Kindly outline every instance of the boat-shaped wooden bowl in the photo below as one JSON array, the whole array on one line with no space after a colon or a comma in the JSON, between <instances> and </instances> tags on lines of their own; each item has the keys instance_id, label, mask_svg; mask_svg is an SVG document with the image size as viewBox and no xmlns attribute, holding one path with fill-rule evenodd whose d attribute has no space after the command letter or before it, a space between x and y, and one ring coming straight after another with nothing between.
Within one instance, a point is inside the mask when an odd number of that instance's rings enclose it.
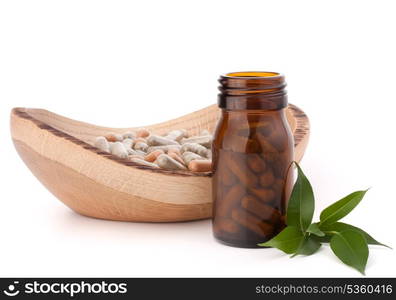
<instances>
[{"instance_id":1,"label":"boat-shaped wooden bowl","mask_svg":"<svg viewBox=\"0 0 396 300\"><path fill-rule=\"evenodd\" d=\"M134 130L134 128L109 128L97 126L70 119L42 109L14 108L11 113L11 134L16 149L23 160L32 172L44 185L51 192L66 205L76 212L86 216L111 220L145 222L171 222L210 218L212 209L210 173L195 173L188 171L170 171L142 166L100 151L92 146L95 138L111 132L120 133ZM173 129L186 129L188 133L194 135L205 129L213 131L219 116L219 109L213 105L206 108L166 122L144 127L158 134L163 134ZM302 110L290 104L287 109L287 119L294 134L295 146L295 160L299 161L302 157L308 142L309 132L309 120Z\"/></svg>"}]
</instances>

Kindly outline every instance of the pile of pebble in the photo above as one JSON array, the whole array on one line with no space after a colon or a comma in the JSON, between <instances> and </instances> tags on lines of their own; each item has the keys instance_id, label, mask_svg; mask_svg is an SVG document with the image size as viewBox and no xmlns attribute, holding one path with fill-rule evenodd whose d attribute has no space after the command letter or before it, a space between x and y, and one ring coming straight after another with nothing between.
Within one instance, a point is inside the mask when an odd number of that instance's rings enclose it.
<instances>
[{"instance_id":1,"label":"pile of pebble","mask_svg":"<svg viewBox=\"0 0 396 300\"><path fill-rule=\"evenodd\" d=\"M132 132L128 132L121 134L110 133L105 136L100 136L96 138L94 146L102 151L110 153L116 156L136 163L142 165L170 170L189 170L195 172L207 172L211 170L211 151L212 135L207 131L202 131L199 136L187 137L187 131L183 129L170 131L164 136L153 134L146 129L142 128Z\"/></svg>"}]
</instances>

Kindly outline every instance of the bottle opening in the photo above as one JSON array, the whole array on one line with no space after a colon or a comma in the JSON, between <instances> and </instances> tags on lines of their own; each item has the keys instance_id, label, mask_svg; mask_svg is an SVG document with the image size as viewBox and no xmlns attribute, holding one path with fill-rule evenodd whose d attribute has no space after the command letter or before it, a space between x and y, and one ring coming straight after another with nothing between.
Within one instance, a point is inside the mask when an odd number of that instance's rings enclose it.
<instances>
[{"instance_id":1,"label":"bottle opening","mask_svg":"<svg viewBox=\"0 0 396 300\"><path fill-rule=\"evenodd\" d=\"M281 75L280 73L274 72L269 72L263 71L265 72L253 71L247 71L245 72L234 72L228 73L223 76L227 77L231 77L248 78L253 78L272 77L276 77Z\"/></svg>"},{"instance_id":2,"label":"bottle opening","mask_svg":"<svg viewBox=\"0 0 396 300\"><path fill-rule=\"evenodd\" d=\"M265 71L243 71L241 72L231 72L220 76L219 82L220 84L219 89L220 91L218 104L220 108L240 110L251 109L267 109L269 110L285 108L287 104L286 87L285 77L281 73Z\"/></svg>"}]
</instances>

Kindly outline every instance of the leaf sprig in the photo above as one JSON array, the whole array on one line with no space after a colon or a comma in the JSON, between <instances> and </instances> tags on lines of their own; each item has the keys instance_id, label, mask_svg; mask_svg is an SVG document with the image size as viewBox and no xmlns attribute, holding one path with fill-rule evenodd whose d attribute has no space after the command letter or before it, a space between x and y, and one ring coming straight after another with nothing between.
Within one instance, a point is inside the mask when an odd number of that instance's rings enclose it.
<instances>
[{"instance_id":1,"label":"leaf sprig","mask_svg":"<svg viewBox=\"0 0 396 300\"><path fill-rule=\"evenodd\" d=\"M368 244L379 245L389 247L379 242L363 230L357 227L337 221L348 215L360 202L368 190L354 192L329 206L320 213L320 222L312 223L315 206L314 194L311 184L303 172L300 166L295 162L298 173L298 177L294 185L288 204L286 216L286 222L287 226L277 235L270 240L266 242L258 244L260 246L277 248L287 254L292 254L291 258L297 255L312 255L321 247L322 243L330 243L330 247L334 253L343 263L354 268L364 274L369 252Z\"/></svg>"}]
</instances>

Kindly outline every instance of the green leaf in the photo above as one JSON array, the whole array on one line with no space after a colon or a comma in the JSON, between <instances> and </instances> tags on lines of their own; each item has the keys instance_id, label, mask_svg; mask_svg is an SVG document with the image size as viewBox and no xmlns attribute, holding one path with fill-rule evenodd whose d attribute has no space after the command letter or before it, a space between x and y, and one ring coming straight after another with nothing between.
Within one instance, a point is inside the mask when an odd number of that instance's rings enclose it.
<instances>
[{"instance_id":1,"label":"green leaf","mask_svg":"<svg viewBox=\"0 0 396 300\"><path fill-rule=\"evenodd\" d=\"M326 232L332 232L330 231L336 232L340 232L348 230L351 230L359 233L363 235L365 238L368 244L385 246L391 249L392 248L388 246L379 242L373 238L373 237L363 230L357 227L353 226L352 225L340 222L335 223L321 226L322 230ZM320 238L321 243L322 242L329 242L331 238L331 236L327 235L325 236Z\"/></svg>"},{"instance_id":2,"label":"green leaf","mask_svg":"<svg viewBox=\"0 0 396 300\"><path fill-rule=\"evenodd\" d=\"M306 255L306 256L314 254L321 246L320 242L313 236L311 235L306 235L302 241L301 242L295 253L292 257L296 256L297 255Z\"/></svg>"},{"instance_id":3,"label":"green leaf","mask_svg":"<svg viewBox=\"0 0 396 300\"><path fill-rule=\"evenodd\" d=\"M284 229L277 235L267 242L258 244L258 246L270 247L277 248L282 251L288 254L294 253L296 251L304 237L304 236L301 231L297 228L295 227L289 226Z\"/></svg>"},{"instance_id":4,"label":"green leaf","mask_svg":"<svg viewBox=\"0 0 396 300\"><path fill-rule=\"evenodd\" d=\"M329 206L322 211L320 217L320 223L319 228L324 224L330 224L335 222L346 216L349 213L357 206L364 196L367 191L357 191L352 193L338 201Z\"/></svg>"},{"instance_id":5,"label":"green leaf","mask_svg":"<svg viewBox=\"0 0 396 300\"><path fill-rule=\"evenodd\" d=\"M307 232L308 232L320 237L324 237L325 235L326 234L322 232L319 228L318 223L313 223L307 228Z\"/></svg>"},{"instance_id":6,"label":"green leaf","mask_svg":"<svg viewBox=\"0 0 396 300\"><path fill-rule=\"evenodd\" d=\"M299 228L301 232L305 232L311 223L314 211L314 196L311 184L310 183L304 174L299 165L295 161L295 164L298 170L298 177L294 186L288 203L287 214L287 226L293 226Z\"/></svg>"},{"instance_id":7,"label":"green leaf","mask_svg":"<svg viewBox=\"0 0 396 300\"><path fill-rule=\"evenodd\" d=\"M360 272L364 275L364 273L369 253L367 242L363 235L355 231L351 230L347 230L336 234L331 238L330 242L330 246L335 255L344 263L354 268Z\"/></svg>"}]
</instances>

